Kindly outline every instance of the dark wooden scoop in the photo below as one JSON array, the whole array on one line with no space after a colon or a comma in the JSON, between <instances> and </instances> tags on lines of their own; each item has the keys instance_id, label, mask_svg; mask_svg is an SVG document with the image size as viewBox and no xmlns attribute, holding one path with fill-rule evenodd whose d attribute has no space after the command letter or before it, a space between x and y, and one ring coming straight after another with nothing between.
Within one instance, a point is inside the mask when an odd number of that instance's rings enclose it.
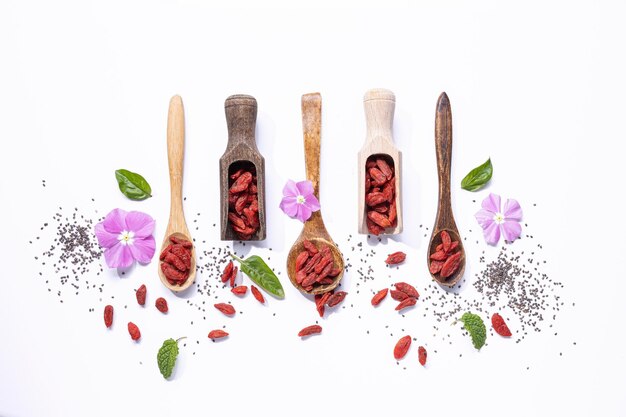
<instances>
[{"instance_id":1,"label":"dark wooden scoop","mask_svg":"<svg viewBox=\"0 0 626 417\"><path fill-rule=\"evenodd\" d=\"M265 205L264 166L264 159L257 148L255 138L255 130L257 111L257 103L254 97L247 95L232 95L225 100L225 110L228 132L228 142L226 150L220 160L220 188L221 210L221 240L240 240L230 224L228 217L229 178L231 174L242 168L254 168L257 177L259 229L248 240L256 241L266 239Z\"/></svg>"},{"instance_id":2,"label":"dark wooden scoop","mask_svg":"<svg viewBox=\"0 0 626 417\"><path fill-rule=\"evenodd\" d=\"M428 252L428 265L430 265L430 257L441 242L440 232L444 230L448 232L453 241L459 241L458 249L461 253L461 263L456 272L443 280L438 274L431 274L432 278L442 285L452 287L460 280L464 273L465 267L465 250L454 219L451 204L450 176L451 172L452 144L452 119L450 102L444 91L440 96L437 103L435 126L435 144L438 170L439 188L438 206L437 215L430 241Z\"/></svg>"}]
</instances>

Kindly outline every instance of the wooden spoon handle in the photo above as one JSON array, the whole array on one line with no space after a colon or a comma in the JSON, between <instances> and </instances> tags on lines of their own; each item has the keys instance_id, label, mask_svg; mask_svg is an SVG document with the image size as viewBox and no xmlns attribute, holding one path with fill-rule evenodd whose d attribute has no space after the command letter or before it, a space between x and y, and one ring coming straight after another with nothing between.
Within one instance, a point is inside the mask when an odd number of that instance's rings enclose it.
<instances>
[{"instance_id":1,"label":"wooden spoon handle","mask_svg":"<svg viewBox=\"0 0 626 417\"><path fill-rule=\"evenodd\" d=\"M440 96L437 103L435 126L435 144L438 169L439 189L439 205L438 220L443 219L452 219L451 201L450 192L450 183L452 148L452 120L450 103L447 95L444 91Z\"/></svg>"},{"instance_id":2,"label":"wooden spoon handle","mask_svg":"<svg viewBox=\"0 0 626 417\"><path fill-rule=\"evenodd\" d=\"M389 90L383 89L372 89L367 91L364 97L364 106L366 119L367 133L367 142L380 141L392 143L392 129L395 107L395 94Z\"/></svg>"},{"instance_id":3,"label":"wooden spoon handle","mask_svg":"<svg viewBox=\"0 0 626 417\"><path fill-rule=\"evenodd\" d=\"M257 102L254 97L247 95L232 95L225 100L225 111L228 130L229 144L229 148L233 147L242 142L250 146L255 150L257 149L255 138L255 129L257 113Z\"/></svg>"},{"instance_id":4,"label":"wooden spoon handle","mask_svg":"<svg viewBox=\"0 0 626 417\"><path fill-rule=\"evenodd\" d=\"M170 184L171 198L170 205L170 227L175 231L181 231L183 224L179 224L181 219L184 224L182 200L183 165L185 132L184 110L181 96L175 95L170 101L168 114L167 133L167 143Z\"/></svg>"},{"instance_id":5,"label":"wooden spoon handle","mask_svg":"<svg viewBox=\"0 0 626 417\"><path fill-rule=\"evenodd\" d=\"M315 196L319 199L320 160L321 140L321 96L318 92L302 95L302 121L303 125L306 175L307 179L312 182Z\"/></svg>"}]
</instances>

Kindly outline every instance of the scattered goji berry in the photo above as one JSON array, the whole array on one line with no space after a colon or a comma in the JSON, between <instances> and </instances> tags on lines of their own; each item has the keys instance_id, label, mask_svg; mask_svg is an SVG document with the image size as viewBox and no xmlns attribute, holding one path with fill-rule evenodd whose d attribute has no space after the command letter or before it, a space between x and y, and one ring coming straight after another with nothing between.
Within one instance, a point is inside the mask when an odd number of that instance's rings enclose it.
<instances>
[{"instance_id":1,"label":"scattered goji berry","mask_svg":"<svg viewBox=\"0 0 626 417\"><path fill-rule=\"evenodd\" d=\"M231 272L230 276L229 281L230 286L233 287L235 286L235 282L239 268L236 265Z\"/></svg>"},{"instance_id":2,"label":"scattered goji berry","mask_svg":"<svg viewBox=\"0 0 626 417\"><path fill-rule=\"evenodd\" d=\"M322 331L322 327L318 325L312 325L302 329L298 334L299 337L303 337L316 334L320 334Z\"/></svg>"},{"instance_id":3,"label":"scattered goji berry","mask_svg":"<svg viewBox=\"0 0 626 417\"><path fill-rule=\"evenodd\" d=\"M373 306L377 306L387 295L388 291L388 288L384 288L386 289L381 290L374 295L371 301L371 303Z\"/></svg>"},{"instance_id":4,"label":"scattered goji berry","mask_svg":"<svg viewBox=\"0 0 626 417\"><path fill-rule=\"evenodd\" d=\"M230 279L231 274L234 267L234 265L233 261L229 261L229 262L226 267L225 267L221 277L221 281L224 283Z\"/></svg>"},{"instance_id":5,"label":"scattered goji berry","mask_svg":"<svg viewBox=\"0 0 626 417\"><path fill-rule=\"evenodd\" d=\"M334 294L328 298L327 303L328 307L333 307L337 305L342 302L345 298L347 294L347 292L343 291L339 291Z\"/></svg>"},{"instance_id":6,"label":"scattered goji berry","mask_svg":"<svg viewBox=\"0 0 626 417\"><path fill-rule=\"evenodd\" d=\"M245 295L247 292L247 286L240 285L231 289L231 292L237 295Z\"/></svg>"},{"instance_id":7,"label":"scattered goji berry","mask_svg":"<svg viewBox=\"0 0 626 417\"><path fill-rule=\"evenodd\" d=\"M391 296L394 300L399 301L403 301L409 297L407 294L401 291L395 290L391 290L390 293Z\"/></svg>"},{"instance_id":8,"label":"scattered goji berry","mask_svg":"<svg viewBox=\"0 0 626 417\"><path fill-rule=\"evenodd\" d=\"M229 333L219 329L215 330L213 330L208 333L208 338L213 339L218 339L223 338L229 335Z\"/></svg>"},{"instance_id":9,"label":"scattered goji berry","mask_svg":"<svg viewBox=\"0 0 626 417\"><path fill-rule=\"evenodd\" d=\"M136 293L136 298L139 305L145 305L147 289L145 285L142 284L137 290Z\"/></svg>"},{"instance_id":10,"label":"scattered goji berry","mask_svg":"<svg viewBox=\"0 0 626 417\"><path fill-rule=\"evenodd\" d=\"M234 315L236 312L233 306L229 304L223 303L216 303L218 304L214 304L214 307L224 314L230 316Z\"/></svg>"},{"instance_id":11,"label":"scattered goji berry","mask_svg":"<svg viewBox=\"0 0 626 417\"><path fill-rule=\"evenodd\" d=\"M395 284L394 284L397 290L401 291L408 295L410 297L419 298L419 294L415 288L411 285L407 283L403 282L399 282Z\"/></svg>"},{"instance_id":12,"label":"scattered goji berry","mask_svg":"<svg viewBox=\"0 0 626 417\"><path fill-rule=\"evenodd\" d=\"M141 338L141 334L139 329L134 323L130 322L128 322L128 331L132 339L132 340L136 341Z\"/></svg>"},{"instance_id":13,"label":"scattered goji berry","mask_svg":"<svg viewBox=\"0 0 626 417\"><path fill-rule=\"evenodd\" d=\"M107 328L110 328L112 324L114 311L113 306L109 305L106 305L104 311L104 321Z\"/></svg>"},{"instance_id":14,"label":"scattered goji berry","mask_svg":"<svg viewBox=\"0 0 626 417\"><path fill-rule=\"evenodd\" d=\"M398 304L398 305L395 309L396 311L400 311L408 307L413 306L416 304L416 299L411 297L410 297L406 299Z\"/></svg>"},{"instance_id":15,"label":"scattered goji berry","mask_svg":"<svg viewBox=\"0 0 626 417\"><path fill-rule=\"evenodd\" d=\"M388 255L388 256L385 262L389 265L393 265L398 264L404 262L406 255L404 252L399 251Z\"/></svg>"},{"instance_id":16,"label":"scattered goji berry","mask_svg":"<svg viewBox=\"0 0 626 417\"><path fill-rule=\"evenodd\" d=\"M423 366L425 366L427 358L427 353L426 349L422 346L419 346L418 349L418 353L419 363Z\"/></svg>"},{"instance_id":17,"label":"scattered goji berry","mask_svg":"<svg viewBox=\"0 0 626 417\"><path fill-rule=\"evenodd\" d=\"M407 335L399 339L394 348L394 358L397 360L401 359L405 356L409 349L412 341L411 336Z\"/></svg>"},{"instance_id":18,"label":"scattered goji berry","mask_svg":"<svg viewBox=\"0 0 626 417\"><path fill-rule=\"evenodd\" d=\"M500 335L504 337L510 337L512 334L506 323L503 318L499 313L494 313L491 320L493 329Z\"/></svg>"},{"instance_id":19,"label":"scattered goji berry","mask_svg":"<svg viewBox=\"0 0 626 417\"><path fill-rule=\"evenodd\" d=\"M156 308L161 312L163 313L167 313L168 311L168 307L167 302L163 297L159 297L156 301L155 304Z\"/></svg>"},{"instance_id":20,"label":"scattered goji berry","mask_svg":"<svg viewBox=\"0 0 626 417\"><path fill-rule=\"evenodd\" d=\"M251 291L255 299L262 304L266 303L265 302L265 300L262 294L258 288L253 285L251 285Z\"/></svg>"}]
</instances>

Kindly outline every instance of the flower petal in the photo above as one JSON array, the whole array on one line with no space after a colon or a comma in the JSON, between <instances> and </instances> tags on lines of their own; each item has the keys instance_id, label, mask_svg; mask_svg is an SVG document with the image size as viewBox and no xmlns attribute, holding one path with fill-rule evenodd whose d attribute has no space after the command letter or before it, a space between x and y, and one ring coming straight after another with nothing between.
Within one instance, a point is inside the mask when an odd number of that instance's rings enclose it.
<instances>
[{"instance_id":1,"label":"flower petal","mask_svg":"<svg viewBox=\"0 0 626 417\"><path fill-rule=\"evenodd\" d=\"M119 242L118 238L118 234L109 233L104 226L104 222L99 222L94 228L95 234L98 240L99 245L104 248L110 248L115 245Z\"/></svg>"},{"instance_id":2,"label":"flower petal","mask_svg":"<svg viewBox=\"0 0 626 417\"><path fill-rule=\"evenodd\" d=\"M523 213L521 208L517 200L513 199L507 199L505 204L503 213L506 220L510 220L521 221Z\"/></svg>"},{"instance_id":3,"label":"flower petal","mask_svg":"<svg viewBox=\"0 0 626 417\"><path fill-rule=\"evenodd\" d=\"M518 238L521 234L521 225L516 221L505 221L502 225L502 232L504 239L508 242L512 242Z\"/></svg>"},{"instance_id":4,"label":"flower petal","mask_svg":"<svg viewBox=\"0 0 626 417\"><path fill-rule=\"evenodd\" d=\"M133 244L128 246L133 258L142 264L146 264L150 262L155 252L155 240L153 236L149 236L146 238L134 239Z\"/></svg>"},{"instance_id":5,"label":"flower petal","mask_svg":"<svg viewBox=\"0 0 626 417\"><path fill-rule=\"evenodd\" d=\"M308 196L313 195L314 189L313 191L313 186L311 181L305 180L306 181L301 181L296 184L299 194L300 195L305 196L303 197L308 198Z\"/></svg>"},{"instance_id":6,"label":"flower petal","mask_svg":"<svg viewBox=\"0 0 626 417\"><path fill-rule=\"evenodd\" d=\"M480 209L475 215L475 217L479 224L483 229L485 229L491 225L494 221L494 213L484 209Z\"/></svg>"},{"instance_id":7,"label":"flower petal","mask_svg":"<svg viewBox=\"0 0 626 417\"><path fill-rule=\"evenodd\" d=\"M135 238L144 238L152 235L153 231L154 231L155 221L152 217L145 213L137 211L132 211L127 214L125 221L127 228L126 230L134 232Z\"/></svg>"},{"instance_id":8,"label":"flower petal","mask_svg":"<svg viewBox=\"0 0 626 417\"><path fill-rule=\"evenodd\" d=\"M493 213L496 213L500 212L501 203L501 199L499 195L491 193L490 192L489 196L484 199L482 203L482 208Z\"/></svg>"},{"instance_id":9,"label":"flower petal","mask_svg":"<svg viewBox=\"0 0 626 417\"><path fill-rule=\"evenodd\" d=\"M320 210L320 204L318 200L315 196L314 194L309 194L311 195L306 196L304 205L305 205L313 212Z\"/></svg>"},{"instance_id":10,"label":"flower petal","mask_svg":"<svg viewBox=\"0 0 626 417\"><path fill-rule=\"evenodd\" d=\"M126 229L126 225L125 220L127 212L121 209L117 208L107 214L103 222L104 227L107 232L111 233L118 234Z\"/></svg>"},{"instance_id":11,"label":"flower petal","mask_svg":"<svg viewBox=\"0 0 626 417\"><path fill-rule=\"evenodd\" d=\"M296 197L299 195L299 191L296 184L293 180L288 180L283 189L283 194L286 198L288 196L292 197Z\"/></svg>"},{"instance_id":12,"label":"flower petal","mask_svg":"<svg viewBox=\"0 0 626 417\"><path fill-rule=\"evenodd\" d=\"M133 262L133 257L130 250L128 245L117 244L109 248L104 251L105 260L108 267L113 268L125 268L131 266Z\"/></svg>"},{"instance_id":13,"label":"flower petal","mask_svg":"<svg viewBox=\"0 0 626 417\"><path fill-rule=\"evenodd\" d=\"M483 232L486 242L491 245L496 245L498 242L500 238L500 228L498 224L494 222L491 223L491 224L484 228Z\"/></svg>"},{"instance_id":14,"label":"flower petal","mask_svg":"<svg viewBox=\"0 0 626 417\"><path fill-rule=\"evenodd\" d=\"M310 218L312 214L311 209L304 204L299 204L297 205L298 209L297 217L301 222L305 222Z\"/></svg>"},{"instance_id":15,"label":"flower petal","mask_svg":"<svg viewBox=\"0 0 626 417\"><path fill-rule=\"evenodd\" d=\"M293 218L297 215L298 209L299 204L297 202L297 198L290 196L284 196L279 206L284 213Z\"/></svg>"}]
</instances>

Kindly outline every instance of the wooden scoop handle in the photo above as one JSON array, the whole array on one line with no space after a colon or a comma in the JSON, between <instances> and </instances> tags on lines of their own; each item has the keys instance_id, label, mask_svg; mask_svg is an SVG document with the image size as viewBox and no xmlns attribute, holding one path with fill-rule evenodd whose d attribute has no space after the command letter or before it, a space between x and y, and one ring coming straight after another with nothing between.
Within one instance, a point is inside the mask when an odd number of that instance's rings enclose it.
<instances>
[{"instance_id":1,"label":"wooden scoop handle","mask_svg":"<svg viewBox=\"0 0 626 417\"><path fill-rule=\"evenodd\" d=\"M185 126L183 102L181 97L177 95L171 98L169 105L167 129L167 144L171 199L170 216L170 227L175 231L181 231L184 226L184 218L182 204L183 165L184 157Z\"/></svg>"},{"instance_id":2,"label":"wooden scoop handle","mask_svg":"<svg viewBox=\"0 0 626 417\"><path fill-rule=\"evenodd\" d=\"M321 140L321 96L318 92L302 95L302 118L304 138L305 161L306 169L306 177L313 185L314 195L319 199L320 160Z\"/></svg>"},{"instance_id":3,"label":"wooden scoop handle","mask_svg":"<svg viewBox=\"0 0 626 417\"><path fill-rule=\"evenodd\" d=\"M256 150L255 131L257 112L257 102L254 97L247 95L232 95L225 100L225 111L227 123L229 142L229 147L233 147L242 142L252 147Z\"/></svg>"},{"instance_id":4,"label":"wooden scoop handle","mask_svg":"<svg viewBox=\"0 0 626 417\"><path fill-rule=\"evenodd\" d=\"M367 91L364 97L364 103L367 131L367 141L380 140L392 142L392 129L395 107L395 94L389 90L383 89L372 89Z\"/></svg>"},{"instance_id":5,"label":"wooden scoop handle","mask_svg":"<svg viewBox=\"0 0 626 417\"><path fill-rule=\"evenodd\" d=\"M440 95L437 104L435 126L435 145L438 170L439 188L439 211L437 217L439 220L443 219L447 221L453 218L451 207L450 184L452 150L452 119L450 102L445 92Z\"/></svg>"}]
</instances>

